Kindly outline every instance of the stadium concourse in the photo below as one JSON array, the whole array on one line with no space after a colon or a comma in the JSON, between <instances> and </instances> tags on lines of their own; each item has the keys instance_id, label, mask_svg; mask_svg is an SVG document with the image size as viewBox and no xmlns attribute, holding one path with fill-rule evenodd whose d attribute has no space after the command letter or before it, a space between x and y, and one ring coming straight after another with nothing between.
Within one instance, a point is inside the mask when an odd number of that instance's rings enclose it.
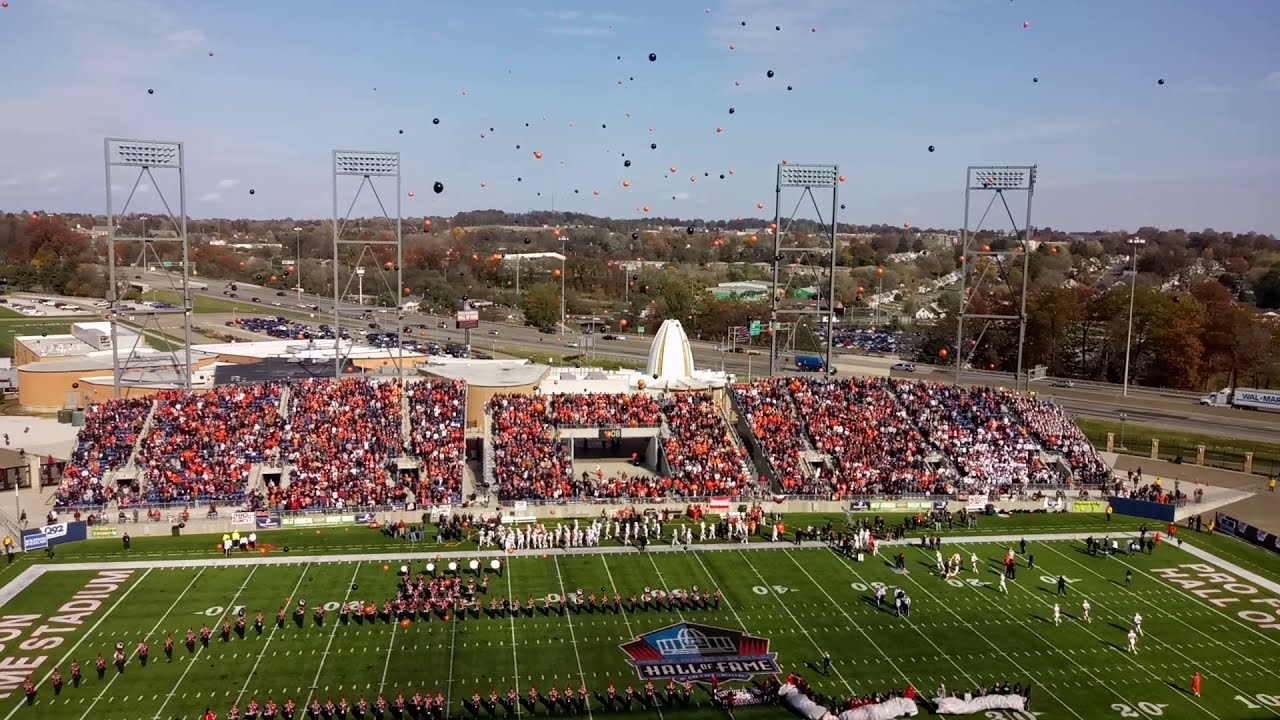
<instances>
[{"instance_id":1,"label":"stadium concourse","mask_svg":"<svg viewBox=\"0 0 1280 720\"><path fill-rule=\"evenodd\" d=\"M374 376L239 384L188 394L167 389L154 396L100 402L88 407L77 444L54 496L57 509L87 513L183 504L249 510L304 511L413 509L494 497L502 503L635 502L687 501L715 496L738 500L787 496L829 501L871 495L988 493L1101 485L1112 477L1110 469L1070 419L1053 403L994 389L877 378L777 377L736 384L726 375L694 370L687 338L678 322L668 321L655 338L646 372L545 375L529 388L486 394L481 419L470 418L467 372L403 379Z\"/></svg>"}]
</instances>

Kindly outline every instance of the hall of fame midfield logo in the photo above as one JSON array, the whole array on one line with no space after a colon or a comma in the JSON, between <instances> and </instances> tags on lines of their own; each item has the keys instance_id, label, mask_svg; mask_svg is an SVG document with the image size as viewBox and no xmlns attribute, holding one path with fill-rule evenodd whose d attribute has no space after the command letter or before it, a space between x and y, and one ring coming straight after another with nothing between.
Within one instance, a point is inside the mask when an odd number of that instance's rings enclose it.
<instances>
[{"instance_id":1,"label":"hall of fame midfield logo","mask_svg":"<svg viewBox=\"0 0 1280 720\"><path fill-rule=\"evenodd\" d=\"M779 672L775 653L770 653L768 639L751 636L739 631L691 623L678 623L643 635L621 646L642 680L710 681L714 677L720 680L745 680L753 676Z\"/></svg>"}]
</instances>

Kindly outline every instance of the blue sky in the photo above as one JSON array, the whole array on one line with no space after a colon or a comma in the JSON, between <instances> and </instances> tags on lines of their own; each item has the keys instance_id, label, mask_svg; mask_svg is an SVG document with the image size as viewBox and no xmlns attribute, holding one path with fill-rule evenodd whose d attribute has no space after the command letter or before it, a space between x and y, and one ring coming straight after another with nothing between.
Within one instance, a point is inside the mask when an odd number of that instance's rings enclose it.
<instances>
[{"instance_id":1,"label":"blue sky","mask_svg":"<svg viewBox=\"0 0 1280 720\"><path fill-rule=\"evenodd\" d=\"M844 221L958 227L962 222L964 170L970 164L1039 164L1033 223L1067 229L1134 228L1143 225L1280 233L1280 3L1273 0L656 0L650 2L493 0L271 0L11 0L0 20L0 209L104 212L103 136L182 140L188 145L188 210L196 217L323 217L331 215L330 150L336 147L403 152L405 216L488 208L556 208L617 216L664 215L718 218L771 214L774 167L780 161L839 164L848 181L841 186ZM130 209L156 213L159 199L152 192L137 197ZM361 202L353 213L375 215L373 204ZM344 206L355 189L342 186Z\"/></svg>"}]
</instances>

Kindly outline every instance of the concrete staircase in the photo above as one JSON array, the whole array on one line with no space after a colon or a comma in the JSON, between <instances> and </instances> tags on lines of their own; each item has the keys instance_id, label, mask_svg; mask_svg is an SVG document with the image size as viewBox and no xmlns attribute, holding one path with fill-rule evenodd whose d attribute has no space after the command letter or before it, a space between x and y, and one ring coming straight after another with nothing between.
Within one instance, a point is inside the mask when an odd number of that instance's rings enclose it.
<instances>
[{"instance_id":1,"label":"concrete staircase","mask_svg":"<svg viewBox=\"0 0 1280 720\"><path fill-rule=\"evenodd\" d=\"M495 459L492 438L493 423L491 414L487 410L484 414L484 435L482 457L482 475L484 483L487 487L496 488L497 484L495 472Z\"/></svg>"},{"instance_id":2,"label":"concrete staircase","mask_svg":"<svg viewBox=\"0 0 1280 720\"><path fill-rule=\"evenodd\" d=\"M400 395L402 440L404 444L406 454L408 454L411 446L412 429L410 401L408 389L405 385L399 384L401 391Z\"/></svg>"}]
</instances>

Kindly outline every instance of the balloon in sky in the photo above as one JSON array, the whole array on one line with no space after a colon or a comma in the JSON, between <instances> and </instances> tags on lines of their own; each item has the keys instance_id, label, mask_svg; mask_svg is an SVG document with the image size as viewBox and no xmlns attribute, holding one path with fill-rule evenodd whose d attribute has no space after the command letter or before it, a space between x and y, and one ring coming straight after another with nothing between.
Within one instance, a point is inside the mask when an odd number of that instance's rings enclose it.
<instances>
[{"instance_id":1,"label":"balloon in sky","mask_svg":"<svg viewBox=\"0 0 1280 720\"><path fill-rule=\"evenodd\" d=\"M935 147L932 145L928 146L928 152L933 152L935 151Z\"/></svg>"},{"instance_id":2,"label":"balloon in sky","mask_svg":"<svg viewBox=\"0 0 1280 720\"><path fill-rule=\"evenodd\" d=\"M398 131L398 134L404 134L403 128Z\"/></svg>"},{"instance_id":3,"label":"balloon in sky","mask_svg":"<svg viewBox=\"0 0 1280 720\"><path fill-rule=\"evenodd\" d=\"M407 194L408 197L411 198L415 197L415 192L411 191L410 190Z\"/></svg>"},{"instance_id":4,"label":"balloon in sky","mask_svg":"<svg viewBox=\"0 0 1280 720\"><path fill-rule=\"evenodd\" d=\"M441 194L444 190L444 186L442 182L436 181L433 185L433 191L437 194Z\"/></svg>"},{"instance_id":5,"label":"balloon in sky","mask_svg":"<svg viewBox=\"0 0 1280 720\"><path fill-rule=\"evenodd\" d=\"M792 91L794 86L788 85L787 88L788 91Z\"/></svg>"},{"instance_id":6,"label":"balloon in sky","mask_svg":"<svg viewBox=\"0 0 1280 720\"><path fill-rule=\"evenodd\" d=\"M435 126L436 125L440 124L440 120L437 116L437 118L433 118L432 122Z\"/></svg>"},{"instance_id":7,"label":"balloon in sky","mask_svg":"<svg viewBox=\"0 0 1280 720\"><path fill-rule=\"evenodd\" d=\"M775 29L776 31L780 31L781 30L780 26L777 26L776 24Z\"/></svg>"},{"instance_id":8,"label":"balloon in sky","mask_svg":"<svg viewBox=\"0 0 1280 720\"><path fill-rule=\"evenodd\" d=\"M656 62L657 57L656 53L650 53L648 57L650 62Z\"/></svg>"},{"instance_id":9,"label":"balloon in sky","mask_svg":"<svg viewBox=\"0 0 1280 720\"><path fill-rule=\"evenodd\" d=\"M741 21L741 26L745 27L747 23L745 22L747 21Z\"/></svg>"},{"instance_id":10,"label":"balloon in sky","mask_svg":"<svg viewBox=\"0 0 1280 720\"><path fill-rule=\"evenodd\" d=\"M734 109L736 108L730 107L728 112L730 113L728 114L735 114L736 110Z\"/></svg>"},{"instance_id":11,"label":"balloon in sky","mask_svg":"<svg viewBox=\"0 0 1280 720\"><path fill-rule=\"evenodd\" d=\"M657 148L657 144L655 143L651 143L651 150L656 150Z\"/></svg>"},{"instance_id":12,"label":"balloon in sky","mask_svg":"<svg viewBox=\"0 0 1280 720\"><path fill-rule=\"evenodd\" d=\"M154 89L148 89L148 94L154 94ZM1163 83L1163 81L1160 82Z\"/></svg>"},{"instance_id":13,"label":"balloon in sky","mask_svg":"<svg viewBox=\"0 0 1280 720\"><path fill-rule=\"evenodd\" d=\"M768 78L772 78L776 75L775 74L773 70L768 70L766 74Z\"/></svg>"},{"instance_id":14,"label":"balloon in sky","mask_svg":"<svg viewBox=\"0 0 1280 720\"><path fill-rule=\"evenodd\" d=\"M626 188L630 187L631 184L629 180L624 180L622 183L623 187Z\"/></svg>"},{"instance_id":15,"label":"balloon in sky","mask_svg":"<svg viewBox=\"0 0 1280 720\"><path fill-rule=\"evenodd\" d=\"M625 160L624 163L624 167L630 167L632 163L631 162L630 160Z\"/></svg>"},{"instance_id":16,"label":"balloon in sky","mask_svg":"<svg viewBox=\"0 0 1280 720\"><path fill-rule=\"evenodd\" d=\"M543 157L543 153L539 151L535 151L533 154L536 159L542 159Z\"/></svg>"},{"instance_id":17,"label":"balloon in sky","mask_svg":"<svg viewBox=\"0 0 1280 720\"><path fill-rule=\"evenodd\" d=\"M254 195L256 191L254 191L256 190L252 188L248 190L250 195Z\"/></svg>"},{"instance_id":18,"label":"balloon in sky","mask_svg":"<svg viewBox=\"0 0 1280 720\"><path fill-rule=\"evenodd\" d=\"M1038 77L1033 77L1033 83L1038 83Z\"/></svg>"},{"instance_id":19,"label":"balloon in sky","mask_svg":"<svg viewBox=\"0 0 1280 720\"><path fill-rule=\"evenodd\" d=\"M1023 26L1024 30L1025 29L1029 28L1030 24L1028 21L1024 21Z\"/></svg>"},{"instance_id":20,"label":"balloon in sky","mask_svg":"<svg viewBox=\"0 0 1280 720\"><path fill-rule=\"evenodd\" d=\"M481 189L482 188L486 188L487 187L487 183L483 181L480 184Z\"/></svg>"},{"instance_id":21,"label":"balloon in sky","mask_svg":"<svg viewBox=\"0 0 1280 720\"><path fill-rule=\"evenodd\" d=\"M729 48L731 51L736 50L736 46L734 44L730 44L729 47Z\"/></svg>"},{"instance_id":22,"label":"balloon in sky","mask_svg":"<svg viewBox=\"0 0 1280 720\"><path fill-rule=\"evenodd\" d=\"M1165 84L1165 80L1163 78L1158 80L1158 84L1161 85Z\"/></svg>"},{"instance_id":23,"label":"balloon in sky","mask_svg":"<svg viewBox=\"0 0 1280 720\"><path fill-rule=\"evenodd\" d=\"M214 52L209 50L208 55L210 57L214 57ZM8 7L8 3L4 1L3 6L4 7Z\"/></svg>"}]
</instances>

